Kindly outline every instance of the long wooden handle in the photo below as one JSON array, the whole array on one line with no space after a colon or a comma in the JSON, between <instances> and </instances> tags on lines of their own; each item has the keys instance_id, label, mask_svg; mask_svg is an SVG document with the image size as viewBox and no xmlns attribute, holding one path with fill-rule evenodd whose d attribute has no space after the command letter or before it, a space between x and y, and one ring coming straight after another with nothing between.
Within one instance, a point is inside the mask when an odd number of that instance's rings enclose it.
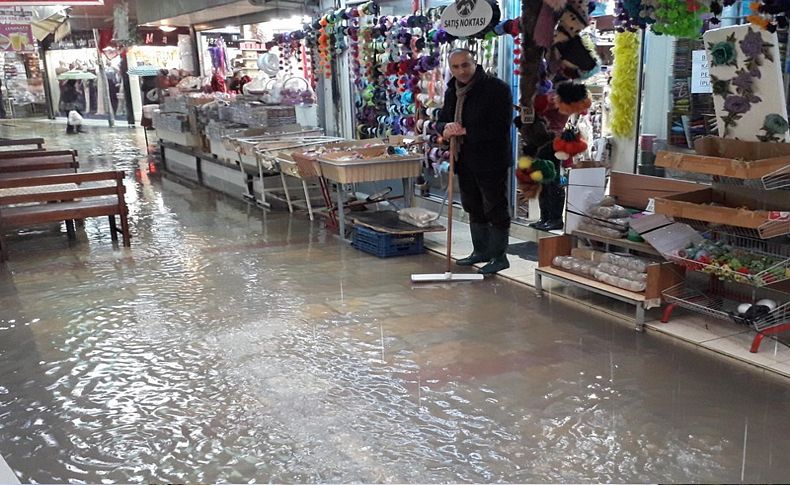
<instances>
[{"instance_id":1,"label":"long wooden handle","mask_svg":"<svg viewBox=\"0 0 790 485\"><path fill-rule=\"evenodd\" d=\"M448 222L447 223L446 260L446 272L450 274L452 267L452 256L451 258L452 243L453 211L454 172L455 158L457 140L456 137L450 137L449 167L447 193L447 202L448 206L447 215Z\"/></svg>"}]
</instances>

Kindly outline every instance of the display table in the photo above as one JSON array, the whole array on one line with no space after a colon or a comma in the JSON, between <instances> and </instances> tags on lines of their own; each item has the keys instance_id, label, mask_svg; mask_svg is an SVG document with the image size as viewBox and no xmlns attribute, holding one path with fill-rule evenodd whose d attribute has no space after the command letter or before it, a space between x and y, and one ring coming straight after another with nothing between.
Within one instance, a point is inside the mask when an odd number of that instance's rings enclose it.
<instances>
[{"instance_id":1,"label":"display table","mask_svg":"<svg viewBox=\"0 0 790 485\"><path fill-rule=\"evenodd\" d=\"M422 157L405 156L401 157L345 160L339 157L318 157L317 163L320 176L337 184L336 198L339 227L339 234L345 239L346 222L343 207L343 197L344 193L343 184L350 183L375 182L401 178L403 184L404 196L408 206L412 201L411 186L411 179L420 175L422 167ZM327 201L328 207L331 201Z\"/></svg>"},{"instance_id":2,"label":"display table","mask_svg":"<svg viewBox=\"0 0 790 485\"><path fill-rule=\"evenodd\" d=\"M645 309L659 306L661 302L660 298L648 300L644 293L637 293L625 290L600 282L548 266L549 267L540 267L535 270L535 286L538 298L543 296L542 279L547 278L559 281L569 286L580 287L588 291L606 296L635 306L636 310L635 315L636 331L643 331L645 316Z\"/></svg>"},{"instance_id":3,"label":"display table","mask_svg":"<svg viewBox=\"0 0 790 485\"><path fill-rule=\"evenodd\" d=\"M645 309L659 307L662 302L662 294L665 290L681 283L684 279L685 273L684 269L672 263L658 262L647 265L646 271L647 275L645 292L633 292L587 277L581 276L552 266L555 257L570 255L577 242L577 237L569 235L563 235L539 239L539 266L535 271L535 286L539 297L543 295L542 281L543 277L556 280L568 285L580 288L634 305L635 313L636 331L642 331L644 327L644 319ZM626 240L610 240L611 245L633 243Z\"/></svg>"}]
</instances>

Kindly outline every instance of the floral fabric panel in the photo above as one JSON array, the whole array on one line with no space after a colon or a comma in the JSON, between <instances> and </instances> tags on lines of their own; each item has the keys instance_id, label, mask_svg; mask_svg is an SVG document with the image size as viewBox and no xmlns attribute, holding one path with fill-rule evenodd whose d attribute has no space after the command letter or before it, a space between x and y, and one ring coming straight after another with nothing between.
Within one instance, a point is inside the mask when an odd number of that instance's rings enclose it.
<instances>
[{"instance_id":1,"label":"floral fabric panel","mask_svg":"<svg viewBox=\"0 0 790 485\"><path fill-rule=\"evenodd\" d=\"M740 25L707 31L703 36L709 62L716 117L720 136L750 141L766 141L779 142L789 141L788 118L783 85L777 35L751 25Z\"/></svg>"}]
</instances>

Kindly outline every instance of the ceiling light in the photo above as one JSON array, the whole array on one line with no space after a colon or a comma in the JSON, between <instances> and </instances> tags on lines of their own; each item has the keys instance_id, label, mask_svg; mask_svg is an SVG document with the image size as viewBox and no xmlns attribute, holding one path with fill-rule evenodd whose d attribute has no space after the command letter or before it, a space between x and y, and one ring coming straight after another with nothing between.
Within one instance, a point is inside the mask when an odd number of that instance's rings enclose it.
<instances>
[{"instance_id":1,"label":"ceiling light","mask_svg":"<svg viewBox=\"0 0 790 485\"><path fill-rule=\"evenodd\" d=\"M167 33L175 31L177 28L177 27L165 25L163 25L159 27L160 30Z\"/></svg>"}]
</instances>

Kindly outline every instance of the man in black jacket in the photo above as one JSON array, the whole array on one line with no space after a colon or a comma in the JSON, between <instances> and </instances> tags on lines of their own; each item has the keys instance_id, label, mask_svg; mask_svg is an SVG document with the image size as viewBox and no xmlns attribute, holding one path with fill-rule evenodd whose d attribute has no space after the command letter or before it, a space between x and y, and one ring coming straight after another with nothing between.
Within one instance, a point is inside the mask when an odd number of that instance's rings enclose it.
<instances>
[{"instance_id":1,"label":"man in black jacket","mask_svg":"<svg viewBox=\"0 0 790 485\"><path fill-rule=\"evenodd\" d=\"M470 256L457 261L458 265L467 266L486 261L489 262L478 271L483 274L493 274L510 267L506 256L511 218L507 192L509 169L513 164L511 140L511 126L513 110L511 89L505 82L487 74L476 63L472 52L465 49L453 49L449 55L449 64L453 77L449 82L439 120L444 123L443 134L444 138L457 137L456 144L457 149L456 166L463 208L469 215L471 233L474 250Z\"/></svg>"}]
</instances>

